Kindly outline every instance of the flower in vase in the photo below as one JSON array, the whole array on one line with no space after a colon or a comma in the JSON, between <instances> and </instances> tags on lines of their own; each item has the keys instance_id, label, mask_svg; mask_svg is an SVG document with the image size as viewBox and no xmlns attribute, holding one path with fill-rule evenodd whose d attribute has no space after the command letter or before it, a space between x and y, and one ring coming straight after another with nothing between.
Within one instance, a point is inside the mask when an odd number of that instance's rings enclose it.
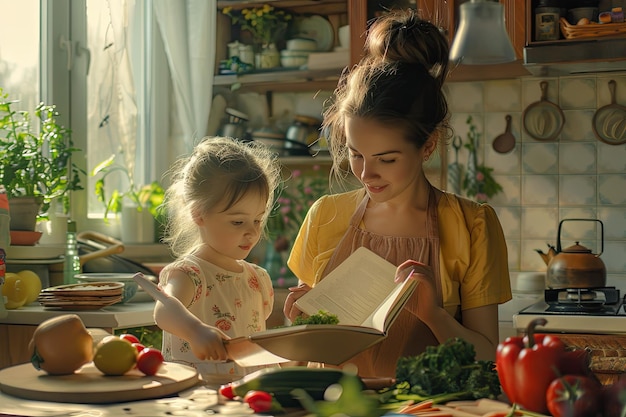
<instances>
[{"instance_id":1,"label":"flower in vase","mask_svg":"<svg viewBox=\"0 0 626 417\"><path fill-rule=\"evenodd\" d=\"M256 44L261 46L268 45L277 41L280 36L284 34L289 22L292 20L293 16L283 10L279 10L265 3L262 7L246 8L239 10L235 10L231 7L225 7L221 13L231 17L232 24L239 25L241 29L250 32Z\"/></svg>"}]
</instances>

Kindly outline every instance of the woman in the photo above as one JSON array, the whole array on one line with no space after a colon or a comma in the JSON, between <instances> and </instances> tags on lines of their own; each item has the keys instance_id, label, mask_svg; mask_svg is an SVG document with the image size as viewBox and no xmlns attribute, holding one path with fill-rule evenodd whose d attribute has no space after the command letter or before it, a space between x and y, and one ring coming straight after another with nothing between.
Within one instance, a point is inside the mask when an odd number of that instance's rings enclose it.
<instances>
[{"instance_id":1,"label":"woman","mask_svg":"<svg viewBox=\"0 0 626 417\"><path fill-rule=\"evenodd\" d=\"M493 208L437 189L430 184L424 173L423 165L437 149L438 141L449 139L448 109L442 88L448 65L448 42L435 26L419 18L414 10L393 11L376 20L369 30L364 58L342 78L324 115L324 127L327 132L335 175L347 174L342 168L347 160L351 171L363 187L357 190L322 197L311 208L293 245L288 264L302 284L293 288L285 303L284 312L292 321L300 312L293 303L359 247L367 247L398 266L396 279L406 278L408 268L414 268L420 285L392 327L387 338L349 361L358 365L360 375L373 377L394 376L398 357L419 354L427 346L441 343L452 337L460 337L474 345L479 359L494 359L498 340L498 305L511 299L506 246L501 227Z\"/></svg>"}]
</instances>

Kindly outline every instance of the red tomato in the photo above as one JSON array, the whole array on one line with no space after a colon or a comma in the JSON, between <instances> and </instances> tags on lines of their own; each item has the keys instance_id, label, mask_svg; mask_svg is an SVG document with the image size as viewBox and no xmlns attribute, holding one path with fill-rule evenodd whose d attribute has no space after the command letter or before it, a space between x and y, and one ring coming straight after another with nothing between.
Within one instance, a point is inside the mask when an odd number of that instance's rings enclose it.
<instances>
[{"instance_id":1,"label":"red tomato","mask_svg":"<svg viewBox=\"0 0 626 417\"><path fill-rule=\"evenodd\" d=\"M164 359L161 351L155 348L147 347L142 350L138 355L137 360L137 367L140 371L146 375L150 376L156 374L163 363Z\"/></svg>"},{"instance_id":2,"label":"red tomato","mask_svg":"<svg viewBox=\"0 0 626 417\"><path fill-rule=\"evenodd\" d=\"M131 343L137 350L138 353L140 353L145 347L146 346L140 343Z\"/></svg>"},{"instance_id":3,"label":"red tomato","mask_svg":"<svg viewBox=\"0 0 626 417\"><path fill-rule=\"evenodd\" d=\"M604 416L621 416L626 415L626 374L621 374L618 380L609 385L605 385L603 389Z\"/></svg>"},{"instance_id":4,"label":"red tomato","mask_svg":"<svg viewBox=\"0 0 626 417\"><path fill-rule=\"evenodd\" d=\"M255 390L251 390L246 393L243 399L244 402L248 404L250 408L256 412L260 413L269 412L272 408L272 395L267 392L263 391Z\"/></svg>"},{"instance_id":5,"label":"red tomato","mask_svg":"<svg viewBox=\"0 0 626 417\"><path fill-rule=\"evenodd\" d=\"M127 341L132 344L133 343L140 343L140 341L135 335L131 334L122 334L118 336L121 337L119 338Z\"/></svg>"},{"instance_id":6,"label":"red tomato","mask_svg":"<svg viewBox=\"0 0 626 417\"><path fill-rule=\"evenodd\" d=\"M226 384L219 387L219 393L223 396L231 400L235 398L235 394L234 392L231 384Z\"/></svg>"},{"instance_id":7,"label":"red tomato","mask_svg":"<svg viewBox=\"0 0 626 417\"><path fill-rule=\"evenodd\" d=\"M599 415L602 407L601 398L602 385L595 379L591 377L576 375L565 375L554 380L549 386L546 393L547 406L553 417L593 417Z\"/></svg>"}]
</instances>

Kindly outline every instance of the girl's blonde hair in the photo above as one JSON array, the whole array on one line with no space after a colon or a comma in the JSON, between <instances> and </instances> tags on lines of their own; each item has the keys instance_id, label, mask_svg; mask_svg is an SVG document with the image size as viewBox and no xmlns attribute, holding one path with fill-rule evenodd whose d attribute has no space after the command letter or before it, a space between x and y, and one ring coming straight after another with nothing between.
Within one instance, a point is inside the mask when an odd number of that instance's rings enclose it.
<instances>
[{"instance_id":1,"label":"girl's blonde hair","mask_svg":"<svg viewBox=\"0 0 626 417\"><path fill-rule=\"evenodd\" d=\"M172 182L165 195L164 207L167 218L164 241L169 245L172 252L176 257L189 253L202 243L198 227L193 218L220 205L225 205L225 210L235 204L245 195L250 192L256 192L267 198L266 210L262 225L264 230L269 215L274 205L275 192L281 181L281 169L277 155L261 144L254 142L242 142L235 139L223 137L206 137L196 146L191 156L181 159L174 164L170 170Z\"/></svg>"}]
</instances>

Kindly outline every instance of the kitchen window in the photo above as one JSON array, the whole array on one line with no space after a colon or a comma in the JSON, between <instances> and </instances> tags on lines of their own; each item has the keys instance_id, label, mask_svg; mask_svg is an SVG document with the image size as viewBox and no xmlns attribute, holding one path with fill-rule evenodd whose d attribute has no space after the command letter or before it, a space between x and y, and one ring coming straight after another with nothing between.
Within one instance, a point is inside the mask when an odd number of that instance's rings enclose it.
<instances>
[{"instance_id":1,"label":"kitchen window","mask_svg":"<svg viewBox=\"0 0 626 417\"><path fill-rule=\"evenodd\" d=\"M84 151L78 155L78 163L88 173L82 182L84 190L72 193L71 216L77 221L79 230L95 230L110 234L111 226L102 220L104 208L97 200L94 190L95 179L89 174L98 163L115 153L117 162L132 169L137 183L161 182L166 186L163 175L175 158L189 151L206 130L211 100L214 58L211 46L215 36L215 7L210 7L211 2L199 5L157 0L25 0L18 2L11 0L0 0L0 34L3 40L0 52L0 85L11 98L20 99L27 110L32 110L38 101L56 105L63 124L71 129L74 145ZM111 189L124 187L124 178L115 179L109 175L106 183ZM18 62L8 53L19 51L25 56Z\"/></svg>"}]
</instances>

